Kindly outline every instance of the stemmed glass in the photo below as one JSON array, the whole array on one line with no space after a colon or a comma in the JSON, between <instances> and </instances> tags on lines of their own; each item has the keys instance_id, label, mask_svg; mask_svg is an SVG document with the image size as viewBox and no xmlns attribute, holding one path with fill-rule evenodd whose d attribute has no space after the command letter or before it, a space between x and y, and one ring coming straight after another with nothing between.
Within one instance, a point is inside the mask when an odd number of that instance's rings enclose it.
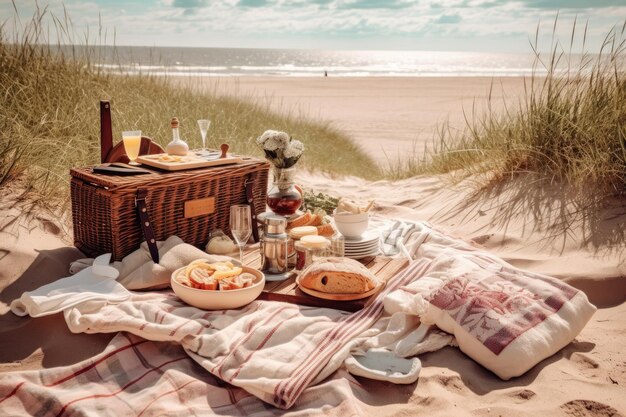
<instances>
[{"instance_id":1,"label":"stemmed glass","mask_svg":"<svg viewBox=\"0 0 626 417\"><path fill-rule=\"evenodd\" d=\"M249 205L240 204L238 205L234 205L230 207L230 227L232 235L235 240L236 241L240 251L240 261L243 266L243 254L244 248L252 233L251 211Z\"/></svg>"},{"instance_id":2,"label":"stemmed glass","mask_svg":"<svg viewBox=\"0 0 626 417\"><path fill-rule=\"evenodd\" d=\"M123 142L126 154L130 160L129 165L141 165L135 161L138 157L140 149L141 139L141 131L139 130L137 131L126 131L122 132Z\"/></svg>"},{"instance_id":3,"label":"stemmed glass","mask_svg":"<svg viewBox=\"0 0 626 417\"><path fill-rule=\"evenodd\" d=\"M202 120L197 120L198 125L200 129L202 140L202 153L204 154L206 151L206 139L207 133L211 123L210 120L204 119L200 119Z\"/></svg>"}]
</instances>

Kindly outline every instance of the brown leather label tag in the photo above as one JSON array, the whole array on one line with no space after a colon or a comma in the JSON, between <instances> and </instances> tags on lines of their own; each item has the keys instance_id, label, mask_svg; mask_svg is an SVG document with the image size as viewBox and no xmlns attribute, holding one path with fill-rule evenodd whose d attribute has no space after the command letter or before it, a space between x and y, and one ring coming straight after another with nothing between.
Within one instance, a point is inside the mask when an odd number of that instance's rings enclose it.
<instances>
[{"instance_id":1,"label":"brown leather label tag","mask_svg":"<svg viewBox=\"0 0 626 417\"><path fill-rule=\"evenodd\" d=\"M211 214L215 212L215 197L210 197L206 198L186 201L184 204L184 217L188 218Z\"/></svg>"}]
</instances>

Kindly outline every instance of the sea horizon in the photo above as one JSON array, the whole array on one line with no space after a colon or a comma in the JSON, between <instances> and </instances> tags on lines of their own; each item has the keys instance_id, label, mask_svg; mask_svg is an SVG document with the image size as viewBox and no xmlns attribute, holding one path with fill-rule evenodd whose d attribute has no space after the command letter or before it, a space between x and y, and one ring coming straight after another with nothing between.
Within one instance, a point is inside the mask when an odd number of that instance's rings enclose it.
<instances>
[{"instance_id":1,"label":"sea horizon","mask_svg":"<svg viewBox=\"0 0 626 417\"><path fill-rule=\"evenodd\" d=\"M533 67L535 56L531 53L464 52L458 51L410 51L294 49L260 48L175 47L105 46L90 47L93 66L111 72L130 75L141 74L163 76L204 77L263 76L308 77L330 76L339 77L519 77L547 73L541 66ZM67 46L63 50L82 49L87 47ZM574 59L580 57L575 54Z\"/></svg>"}]
</instances>

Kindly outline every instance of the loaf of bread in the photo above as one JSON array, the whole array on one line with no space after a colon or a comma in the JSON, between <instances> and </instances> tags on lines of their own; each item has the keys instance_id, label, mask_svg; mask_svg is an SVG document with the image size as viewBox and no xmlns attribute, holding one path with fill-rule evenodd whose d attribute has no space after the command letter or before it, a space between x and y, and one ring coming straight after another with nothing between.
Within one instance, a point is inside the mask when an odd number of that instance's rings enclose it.
<instances>
[{"instance_id":1,"label":"loaf of bread","mask_svg":"<svg viewBox=\"0 0 626 417\"><path fill-rule=\"evenodd\" d=\"M362 264L352 259L344 258L325 258L312 264L302 272L299 283L306 288L321 292L335 294L361 294L374 289L378 284L378 278Z\"/></svg>"}]
</instances>

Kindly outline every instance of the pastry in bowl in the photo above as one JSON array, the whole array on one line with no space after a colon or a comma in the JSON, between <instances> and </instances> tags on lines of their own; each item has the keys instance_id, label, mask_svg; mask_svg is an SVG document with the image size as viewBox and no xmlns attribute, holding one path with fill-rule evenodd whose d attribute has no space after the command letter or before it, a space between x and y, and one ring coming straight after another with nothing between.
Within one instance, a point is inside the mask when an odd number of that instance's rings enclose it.
<instances>
[{"instance_id":1,"label":"pastry in bowl","mask_svg":"<svg viewBox=\"0 0 626 417\"><path fill-rule=\"evenodd\" d=\"M204 290L220 290L222 291L245 288L251 285L254 277L247 273L243 273L243 269L234 265L230 261L210 263L204 260L196 260L191 263L182 271L178 275L178 282L189 287Z\"/></svg>"},{"instance_id":2,"label":"pastry in bowl","mask_svg":"<svg viewBox=\"0 0 626 417\"><path fill-rule=\"evenodd\" d=\"M335 294L357 294L366 293L376 288L379 284L378 278L362 264L352 259L344 258L325 258L312 264L304 270L299 278L299 285L308 289L324 293Z\"/></svg>"},{"instance_id":3,"label":"pastry in bowl","mask_svg":"<svg viewBox=\"0 0 626 417\"><path fill-rule=\"evenodd\" d=\"M212 262L203 259L194 261L188 265L173 272L171 278L171 286L178 297L188 304L203 309L211 310L232 309L244 306L257 298L263 290L265 282L264 274L260 271L246 266L236 266L230 262Z\"/></svg>"}]
</instances>

